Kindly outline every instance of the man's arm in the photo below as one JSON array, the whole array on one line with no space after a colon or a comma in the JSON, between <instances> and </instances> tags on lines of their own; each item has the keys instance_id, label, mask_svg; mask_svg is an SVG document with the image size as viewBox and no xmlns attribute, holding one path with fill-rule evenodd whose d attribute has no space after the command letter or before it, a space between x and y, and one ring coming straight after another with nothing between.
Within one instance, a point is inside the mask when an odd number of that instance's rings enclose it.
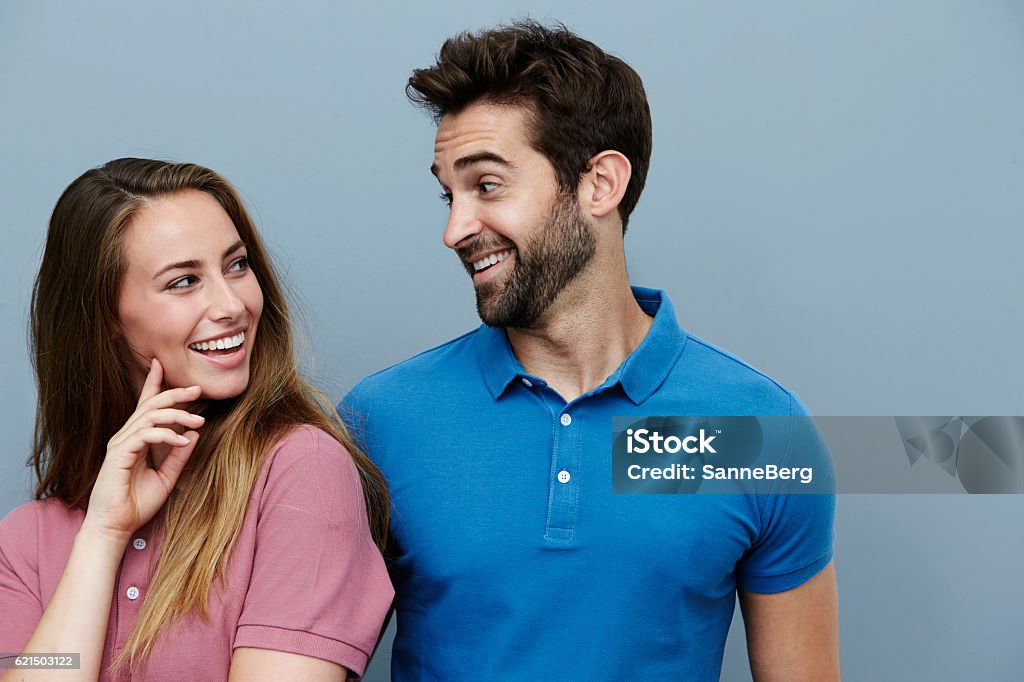
<instances>
[{"instance_id":1,"label":"man's arm","mask_svg":"<svg viewBox=\"0 0 1024 682\"><path fill-rule=\"evenodd\" d=\"M745 626L749 660L755 682L830 682L840 680L838 621L838 601L834 567L831 562L824 569L805 583L791 590L772 594L760 594L740 589L739 595Z\"/></svg>"}]
</instances>

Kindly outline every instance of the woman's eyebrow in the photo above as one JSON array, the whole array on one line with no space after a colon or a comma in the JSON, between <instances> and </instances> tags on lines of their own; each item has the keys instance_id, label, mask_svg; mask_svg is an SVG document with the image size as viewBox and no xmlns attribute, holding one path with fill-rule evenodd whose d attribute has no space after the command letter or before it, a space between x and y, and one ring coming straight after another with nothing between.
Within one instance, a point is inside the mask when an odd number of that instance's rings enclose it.
<instances>
[{"instance_id":1,"label":"woman's eyebrow","mask_svg":"<svg viewBox=\"0 0 1024 682\"><path fill-rule=\"evenodd\" d=\"M153 279L156 279L167 272L176 269L190 269L199 267L203 261L194 260L179 261L165 266L154 275ZM226 258L236 251L245 246L243 240L238 240L224 252L222 258Z\"/></svg>"}]
</instances>

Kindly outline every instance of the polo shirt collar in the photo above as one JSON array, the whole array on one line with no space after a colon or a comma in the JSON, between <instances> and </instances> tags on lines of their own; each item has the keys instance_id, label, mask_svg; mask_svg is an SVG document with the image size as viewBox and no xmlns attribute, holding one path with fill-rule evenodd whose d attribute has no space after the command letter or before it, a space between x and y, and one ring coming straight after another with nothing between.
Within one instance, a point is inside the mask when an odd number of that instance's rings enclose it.
<instances>
[{"instance_id":1,"label":"polo shirt collar","mask_svg":"<svg viewBox=\"0 0 1024 682\"><path fill-rule=\"evenodd\" d=\"M634 404L640 404L650 397L665 380L681 354L686 340L686 335L677 322L673 305L664 291L631 286L634 297L645 313L654 317L651 328L638 348L631 353L610 379L617 378L627 396ZM476 350L479 367L486 386L494 398L498 399L512 382L526 373L514 354L504 329L481 325L476 334Z\"/></svg>"},{"instance_id":2,"label":"polo shirt collar","mask_svg":"<svg viewBox=\"0 0 1024 682\"><path fill-rule=\"evenodd\" d=\"M510 383L526 372L514 355L506 333L505 329L480 325L476 335L476 350L479 367L485 383L492 396L497 399L502 395Z\"/></svg>"},{"instance_id":3,"label":"polo shirt collar","mask_svg":"<svg viewBox=\"0 0 1024 682\"><path fill-rule=\"evenodd\" d=\"M641 344L628 356L618 370L619 381L625 393L634 404L640 405L655 392L667 378L683 351L687 336L678 324L673 305L664 291L633 286L632 290L636 300L645 313L654 317L651 327Z\"/></svg>"}]
</instances>

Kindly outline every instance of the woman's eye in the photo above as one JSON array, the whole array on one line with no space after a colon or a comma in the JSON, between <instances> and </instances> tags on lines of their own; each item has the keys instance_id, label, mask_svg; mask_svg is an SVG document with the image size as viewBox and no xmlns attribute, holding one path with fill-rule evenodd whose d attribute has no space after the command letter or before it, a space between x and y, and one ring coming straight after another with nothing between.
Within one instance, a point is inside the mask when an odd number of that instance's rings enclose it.
<instances>
[{"instance_id":1,"label":"woman's eye","mask_svg":"<svg viewBox=\"0 0 1024 682\"><path fill-rule=\"evenodd\" d=\"M440 194L440 199L444 202L446 206L450 208L452 204L452 194L447 192Z\"/></svg>"},{"instance_id":2,"label":"woman's eye","mask_svg":"<svg viewBox=\"0 0 1024 682\"><path fill-rule=\"evenodd\" d=\"M189 275L177 279L171 282L167 287L169 289L186 289L197 281L196 277Z\"/></svg>"},{"instance_id":3,"label":"woman's eye","mask_svg":"<svg viewBox=\"0 0 1024 682\"><path fill-rule=\"evenodd\" d=\"M234 271L247 270L249 267L248 257L241 257L232 262L228 269L230 271Z\"/></svg>"}]
</instances>

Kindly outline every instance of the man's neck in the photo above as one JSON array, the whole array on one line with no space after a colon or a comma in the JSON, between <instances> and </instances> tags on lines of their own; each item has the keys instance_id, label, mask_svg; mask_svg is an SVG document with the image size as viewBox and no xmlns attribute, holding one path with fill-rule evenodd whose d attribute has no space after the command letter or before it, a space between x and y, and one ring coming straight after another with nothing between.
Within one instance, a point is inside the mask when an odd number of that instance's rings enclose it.
<instances>
[{"instance_id":1,"label":"man's neck","mask_svg":"<svg viewBox=\"0 0 1024 682\"><path fill-rule=\"evenodd\" d=\"M585 281L596 279L584 277L573 282L555 301L536 326L529 328L508 328L507 333L514 353L527 372L544 380L569 403L598 386L619 367L626 357L642 343L653 321L640 307L634 298L623 269L621 276L605 282Z\"/></svg>"}]
</instances>

